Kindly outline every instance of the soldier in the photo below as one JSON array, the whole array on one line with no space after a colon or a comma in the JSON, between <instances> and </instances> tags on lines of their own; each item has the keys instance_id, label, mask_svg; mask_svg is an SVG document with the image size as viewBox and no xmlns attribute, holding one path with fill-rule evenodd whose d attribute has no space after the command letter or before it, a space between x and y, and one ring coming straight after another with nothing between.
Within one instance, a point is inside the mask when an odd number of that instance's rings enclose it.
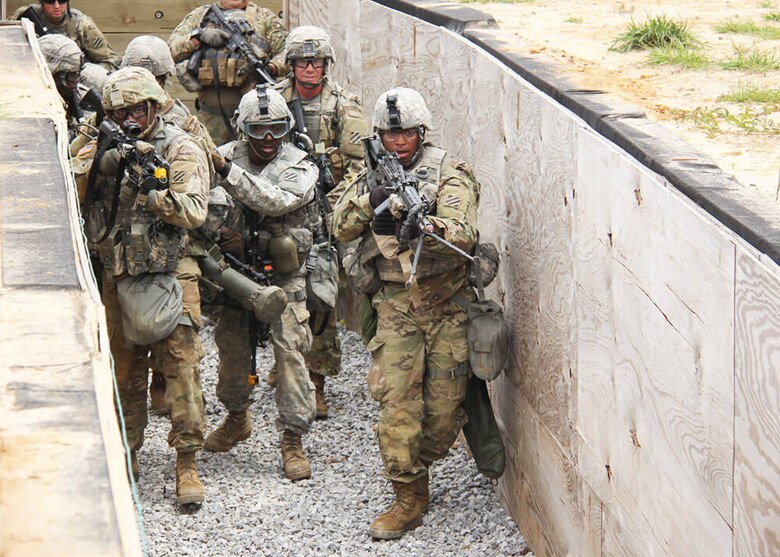
<instances>
[{"instance_id":1,"label":"soldier","mask_svg":"<svg viewBox=\"0 0 780 557\"><path fill-rule=\"evenodd\" d=\"M143 35L135 38L128 44L121 62L121 67L143 67L149 70L155 77L160 86L164 89L168 77L173 76L175 72L174 63L167 45L163 40L155 36ZM164 121L173 123L191 135L201 146L209 156L216 148L206 128L189 110L181 101L170 96L166 93L166 101L161 106L159 115ZM161 372L153 370L150 386L151 409L155 413L161 415L167 414L167 408L165 404L165 377Z\"/></svg>"},{"instance_id":2,"label":"soldier","mask_svg":"<svg viewBox=\"0 0 780 557\"><path fill-rule=\"evenodd\" d=\"M240 206L242 221L231 234L239 231L242 247L232 249L232 255L261 270L265 259L271 260L273 283L286 291L288 303L281 317L271 325L270 336L278 369L278 379L275 397L278 412L277 429L282 432L281 449L284 471L288 479L300 480L311 476L311 466L302 448L302 436L308 432L315 416L314 388L307 373L303 354L310 349L311 341L306 304L306 258L313 245L313 233L321 224L315 200L315 190L318 174L316 167L305 159L307 154L286 141L296 123L281 94L263 85L242 96L236 116L236 127L241 139L218 148L225 161L215 161L215 167L222 178L218 182ZM220 359L217 395L228 411L228 415L218 429L207 437L205 449L218 452L227 451L251 435L251 421L248 410L254 385L247 381L252 362L252 343L247 325L248 312L223 306L214 331Z\"/></svg>"},{"instance_id":3,"label":"soldier","mask_svg":"<svg viewBox=\"0 0 780 557\"><path fill-rule=\"evenodd\" d=\"M362 236L361 251L366 249L370 268L380 282L372 300L377 320L376 333L367 346L373 358L368 378L369 392L381 405L376 429L386 476L391 480L396 499L390 508L371 523L370 536L379 539L393 539L420 525L429 501L428 470L432 462L444 458L466 419L461 403L465 396L468 377L467 312L452 299L457 294L468 301L476 299L467 281L466 259L430 238L410 240L409 249L401 250L396 234L402 217L396 196L390 197L393 210L374 215L374 210L390 196L383 182L369 190L366 173L350 184L335 207L334 228L337 238L345 243ZM477 238L476 221L479 186L468 166L453 159L443 150L423 141L432 119L421 95L412 89L397 88L380 95L373 114L373 127L387 153L395 153L406 172L417 178L420 195L433 206L428 215L434 233L469 253ZM424 242L417 268L417 282L406 288L410 273L410 260L418 241Z\"/></svg>"},{"instance_id":4,"label":"soldier","mask_svg":"<svg viewBox=\"0 0 780 557\"><path fill-rule=\"evenodd\" d=\"M286 69L283 62L282 53L286 34L282 21L269 10L247 0L221 0L217 3L200 6L188 14L172 33L169 42L170 49L177 66L177 74L185 88L198 94L197 104L198 116L205 125L217 145L221 145L235 138L230 120L243 94L253 89L259 78L244 54L227 49L231 35L211 19L215 9L223 13L228 21L240 24L246 22L253 32L244 35L255 56L262 60L268 60L266 69L270 76L284 75Z\"/></svg>"},{"instance_id":5,"label":"soldier","mask_svg":"<svg viewBox=\"0 0 780 557\"><path fill-rule=\"evenodd\" d=\"M329 184L320 175L321 195L327 195L327 219L329 222L332 207L347 181L363 167L363 149L362 138L367 135L365 120L358 97L347 93L330 77L329 71L336 58L328 35L323 29L314 26L302 26L292 30L285 42L285 63L292 69L286 79L275 85L291 108L300 103L304 122L297 122L297 130L304 131L314 144L314 154L329 166L325 175L333 176ZM336 376L341 370L341 348L336 325L336 311L314 311L314 307L308 307L313 315L314 340L311 351L305 356L310 376L316 388L317 418L327 418L329 409L324 395L325 378Z\"/></svg>"},{"instance_id":6,"label":"soldier","mask_svg":"<svg viewBox=\"0 0 780 557\"><path fill-rule=\"evenodd\" d=\"M148 69L128 67L111 74L104 89L103 103L109 120L120 126L130 139L121 151L102 137L81 149L73 164L80 191L85 191L84 208L88 240L98 249L104 269L103 296L113 358L134 475L138 474L137 451L141 448L147 419L147 379L150 362L166 376L165 402L170 410L171 428L167 442L177 451L176 472L177 503L182 506L201 505L205 495L195 467L195 453L203 447L204 411L198 364L204 353L197 331L201 324L198 263L189 255L187 230L200 226L206 218L209 175L207 155L185 132L165 122L157 115L168 98ZM133 155L150 155L149 145L171 167L164 173L165 164L155 161L153 170L134 161ZM166 185L161 189L148 187L150 183ZM97 165L97 172L90 172L92 165Z\"/></svg>"},{"instance_id":7,"label":"soldier","mask_svg":"<svg viewBox=\"0 0 780 557\"><path fill-rule=\"evenodd\" d=\"M18 8L10 19L18 20L23 17L36 18L46 27L45 34L59 34L64 35L76 42L88 61L101 66L109 72L115 70L118 66L119 58L93 20L79 10L71 8L68 0L63 1L55 0L40 0L40 4L32 4ZM36 25L36 33L42 34Z\"/></svg>"}]
</instances>

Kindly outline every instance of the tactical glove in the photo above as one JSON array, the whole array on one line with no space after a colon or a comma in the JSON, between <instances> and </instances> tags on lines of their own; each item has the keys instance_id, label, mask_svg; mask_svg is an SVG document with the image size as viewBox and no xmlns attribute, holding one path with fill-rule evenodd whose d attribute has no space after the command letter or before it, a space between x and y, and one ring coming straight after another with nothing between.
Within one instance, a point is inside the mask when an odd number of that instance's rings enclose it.
<instances>
[{"instance_id":1,"label":"tactical glove","mask_svg":"<svg viewBox=\"0 0 780 557\"><path fill-rule=\"evenodd\" d=\"M232 166L232 163L223 157L217 150L213 150L210 154L215 170L218 174L224 178L226 178L229 173Z\"/></svg>"},{"instance_id":2,"label":"tactical glove","mask_svg":"<svg viewBox=\"0 0 780 557\"><path fill-rule=\"evenodd\" d=\"M389 196L389 194L384 186L378 186L369 192L369 203L372 209L374 209L383 203Z\"/></svg>"},{"instance_id":3,"label":"tactical glove","mask_svg":"<svg viewBox=\"0 0 780 557\"><path fill-rule=\"evenodd\" d=\"M227 31L217 28L207 28L200 33L200 41L205 44L216 49L224 47L231 36Z\"/></svg>"}]
</instances>

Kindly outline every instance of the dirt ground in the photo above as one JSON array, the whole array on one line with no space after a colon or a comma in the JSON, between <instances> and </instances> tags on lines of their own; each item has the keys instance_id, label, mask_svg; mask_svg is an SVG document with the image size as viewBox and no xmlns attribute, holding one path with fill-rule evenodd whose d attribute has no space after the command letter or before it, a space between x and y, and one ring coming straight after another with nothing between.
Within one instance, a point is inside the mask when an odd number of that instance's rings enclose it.
<instances>
[{"instance_id":1,"label":"dirt ground","mask_svg":"<svg viewBox=\"0 0 780 557\"><path fill-rule=\"evenodd\" d=\"M649 118L662 122L691 144L714 159L724 171L734 175L740 183L757 191L770 203L777 202L778 174L780 167L780 132L747 133L732 126L721 126L721 131L711 136L684 114L699 107L712 108L720 105L734 114L744 111L744 105L720 102L717 97L751 86L773 89L780 89L780 71L757 73L721 69L717 63L734 57L734 46L771 51L780 57L780 40L764 40L749 35L716 33L714 26L732 20L751 21L759 25L774 25L780 28L780 23L764 21L764 15L780 11L780 0L637 1L589 0L575 2L568 0L522 0L511 3L468 3L473 7L493 15L501 28L518 36L517 53L549 57L558 63L563 73L585 87L612 92L645 109ZM609 51L611 42L626 30L632 19L638 23L656 15L664 15L687 23L689 28L705 45L705 53L713 63L708 69L690 70L675 66L650 64L648 51L617 52Z\"/></svg>"}]
</instances>

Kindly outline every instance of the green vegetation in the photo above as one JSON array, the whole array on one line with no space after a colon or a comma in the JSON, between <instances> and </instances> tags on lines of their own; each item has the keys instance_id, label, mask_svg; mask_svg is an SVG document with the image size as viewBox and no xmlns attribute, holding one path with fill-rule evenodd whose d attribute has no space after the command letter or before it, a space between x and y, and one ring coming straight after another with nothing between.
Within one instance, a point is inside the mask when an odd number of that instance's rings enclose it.
<instances>
[{"instance_id":1,"label":"green vegetation","mask_svg":"<svg viewBox=\"0 0 780 557\"><path fill-rule=\"evenodd\" d=\"M763 19L769 21L780 22L780 11L773 11L771 12L763 15Z\"/></svg>"},{"instance_id":2,"label":"green vegetation","mask_svg":"<svg viewBox=\"0 0 780 557\"><path fill-rule=\"evenodd\" d=\"M681 47L696 48L702 44L688 28L688 24L684 21L677 21L664 15L649 17L644 23L638 23L632 19L626 32L615 39L608 50L626 52L633 50L648 49L678 45Z\"/></svg>"},{"instance_id":3,"label":"green vegetation","mask_svg":"<svg viewBox=\"0 0 780 557\"><path fill-rule=\"evenodd\" d=\"M760 8L765 8L770 9L774 8L774 3L770 0L761 0L758 4L759 9Z\"/></svg>"},{"instance_id":4,"label":"green vegetation","mask_svg":"<svg viewBox=\"0 0 780 557\"><path fill-rule=\"evenodd\" d=\"M728 70L737 70L757 72L765 72L780 69L780 60L773 50L762 50L756 47L750 48L738 45L734 45L734 56L721 63L721 67Z\"/></svg>"},{"instance_id":5,"label":"green vegetation","mask_svg":"<svg viewBox=\"0 0 780 557\"><path fill-rule=\"evenodd\" d=\"M769 116L778 111L779 105L770 105L762 108L744 107L738 112L732 113L723 106L705 107L699 107L690 112L687 118L706 131L709 137L713 137L719 133L733 129L749 133L780 134L780 125Z\"/></svg>"},{"instance_id":6,"label":"green vegetation","mask_svg":"<svg viewBox=\"0 0 780 557\"><path fill-rule=\"evenodd\" d=\"M580 24L584 22L584 18L582 17L570 17L563 21L566 23L571 23Z\"/></svg>"},{"instance_id":7,"label":"green vegetation","mask_svg":"<svg viewBox=\"0 0 780 557\"><path fill-rule=\"evenodd\" d=\"M759 25L751 21L730 20L715 26L715 31L719 33L728 33L745 34L757 37L762 39L773 40L780 39L780 27L769 25Z\"/></svg>"},{"instance_id":8,"label":"green vegetation","mask_svg":"<svg viewBox=\"0 0 780 557\"><path fill-rule=\"evenodd\" d=\"M650 53L650 62L659 65L675 65L690 69L702 69L709 66L710 62L706 55L699 49L695 48L685 47L676 44L670 46L655 48Z\"/></svg>"},{"instance_id":9,"label":"green vegetation","mask_svg":"<svg viewBox=\"0 0 780 557\"><path fill-rule=\"evenodd\" d=\"M722 95L717 99L720 101L738 103L773 104L780 105L780 89L776 89L762 88L751 84L746 86L740 86L738 90L730 94Z\"/></svg>"}]
</instances>

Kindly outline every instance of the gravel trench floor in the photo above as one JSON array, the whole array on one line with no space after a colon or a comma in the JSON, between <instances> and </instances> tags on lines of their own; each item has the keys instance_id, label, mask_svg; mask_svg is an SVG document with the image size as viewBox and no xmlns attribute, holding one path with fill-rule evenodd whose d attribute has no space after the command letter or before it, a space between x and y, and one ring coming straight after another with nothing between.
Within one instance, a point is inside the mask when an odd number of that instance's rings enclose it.
<instances>
[{"instance_id":1,"label":"gravel trench floor","mask_svg":"<svg viewBox=\"0 0 780 557\"><path fill-rule=\"evenodd\" d=\"M479 474L463 446L456 442L450 457L433 465L431 473L431 504L422 526L394 541L372 541L367 530L372 519L389 505L392 499L390 483L381 477L381 463L373 431L379 405L368 396L365 380L370 358L356 334L341 330L343 357L342 374L326 382L326 393L330 408L330 419L315 422L309 435L304 437L304 447L313 465L313 478L294 483L284 478L274 420L276 415L273 392L264 380L273 360L269 349L258 351L259 369L263 379L254 394L252 437L227 453L200 452L197 469L206 490L205 504L196 514L181 514L175 505L175 452L165 443L169 427L167 418L151 415L144 445L139 454L141 476L139 486L146 540L150 556L267 556L271 557L342 556L521 556L532 555L518 529L499 500L492 482ZM208 410L207 423L209 432L218 426L225 412L215 395L217 356L210 326L201 331L207 354L201 364L202 382Z\"/></svg>"}]
</instances>

